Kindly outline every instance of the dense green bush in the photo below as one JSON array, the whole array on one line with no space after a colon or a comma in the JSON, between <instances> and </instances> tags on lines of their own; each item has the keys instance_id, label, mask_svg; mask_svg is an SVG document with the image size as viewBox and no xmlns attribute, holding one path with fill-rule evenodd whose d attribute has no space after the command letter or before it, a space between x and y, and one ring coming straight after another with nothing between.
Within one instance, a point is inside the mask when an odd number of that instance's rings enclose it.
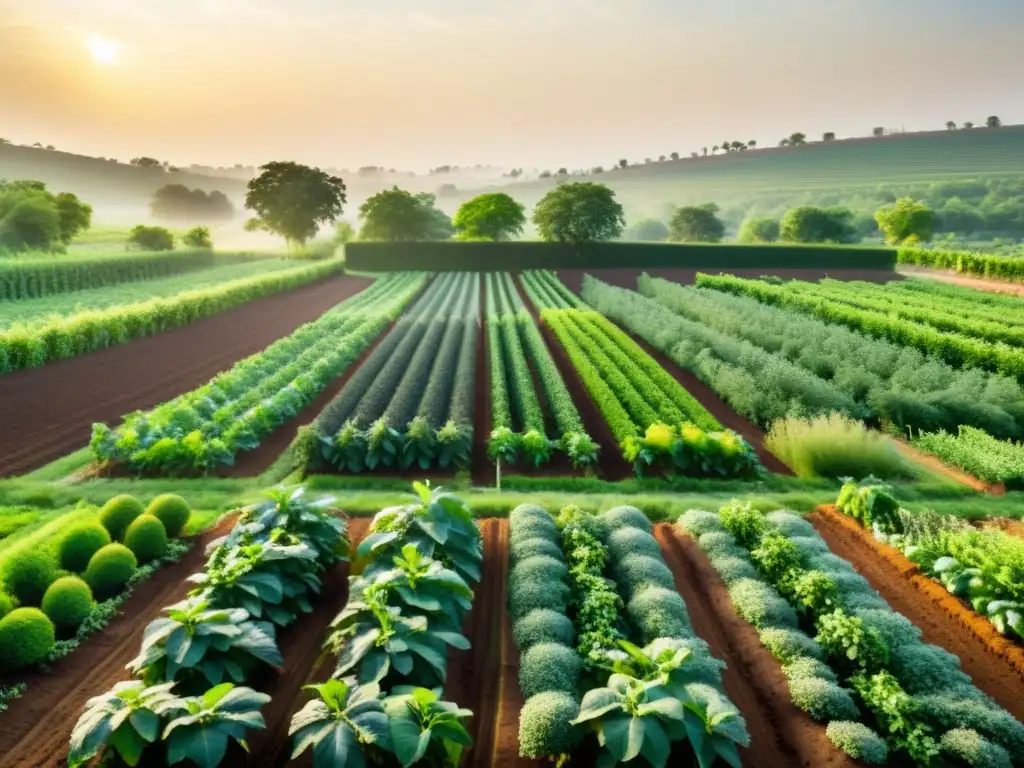
<instances>
[{"instance_id":1,"label":"dense green bush","mask_svg":"<svg viewBox=\"0 0 1024 768\"><path fill-rule=\"evenodd\" d=\"M23 606L38 606L47 589L57 577L57 566L53 557L46 551L38 549L25 549L6 562L3 572L3 582L5 591L16 599Z\"/></svg>"},{"instance_id":2,"label":"dense green bush","mask_svg":"<svg viewBox=\"0 0 1024 768\"><path fill-rule=\"evenodd\" d=\"M783 666L783 673L789 681L806 678L820 678L833 682L837 682L837 677L832 669L822 661L809 657L798 657Z\"/></svg>"},{"instance_id":3,"label":"dense green bush","mask_svg":"<svg viewBox=\"0 0 1024 768\"><path fill-rule=\"evenodd\" d=\"M636 554L628 555L615 561L614 569L616 580L623 592L630 595L638 594L649 586L659 587L670 590L675 590L674 576L671 571L666 565L659 551L657 558L644 554Z\"/></svg>"},{"instance_id":4,"label":"dense green bush","mask_svg":"<svg viewBox=\"0 0 1024 768\"><path fill-rule=\"evenodd\" d=\"M789 689L792 700L801 709L817 720L852 720L859 717L859 711L850 693L835 683L821 678L799 678L789 681Z\"/></svg>"},{"instance_id":5,"label":"dense green bush","mask_svg":"<svg viewBox=\"0 0 1024 768\"><path fill-rule=\"evenodd\" d=\"M627 603L626 609L630 622L640 634L644 642L650 642L661 637L690 637L693 633L685 603L681 597L675 590L656 587L650 587L631 598Z\"/></svg>"},{"instance_id":6,"label":"dense green bush","mask_svg":"<svg viewBox=\"0 0 1024 768\"><path fill-rule=\"evenodd\" d=\"M570 753L578 742L582 734L580 730L572 726L571 722L577 718L580 710L578 702L573 695L562 692L552 691L539 694L527 699L520 712L519 729L519 752L523 757L539 758L551 755L555 756Z\"/></svg>"},{"instance_id":7,"label":"dense green bush","mask_svg":"<svg viewBox=\"0 0 1024 768\"><path fill-rule=\"evenodd\" d=\"M940 743L942 751L946 754L964 761L968 765L978 768L1011 768L1011 761L1009 755L1005 749L988 741L975 731L964 728L958 728L946 732L942 735Z\"/></svg>"},{"instance_id":8,"label":"dense green bush","mask_svg":"<svg viewBox=\"0 0 1024 768\"><path fill-rule=\"evenodd\" d=\"M187 523L191 514L191 510L187 502L180 496L173 494L165 494L155 497L146 509L146 513L155 517L163 523L167 536L173 538L178 537Z\"/></svg>"},{"instance_id":9,"label":"dense green bush","mask_svg":"<svg viewBox=\"0 0 1024 768\"><path fill-rule=\"evenodd\" d=\"M866 763L876 765L882 765L887 762L888 750L886 743L879 735L863 724L857 722L836 720L829 723L826 729L826 734L833 744L854 759L862 760Z\"/></svg>"},{"instance_id":10,"label":"dense green bush","mask_svg":"<svg viewBox=\"0 0 1024 768\"><path fill-rule=\"evenodd\" d=\"M539 609L548 609L558 612L564 613L568 597L568 587L562 582L546 582L542 580L523 579L512 584L509 593L509 609L513 622L518 621L524 617L530 612Z\"/></svg>"},{"instance_id":11,"label":"dense green bush","mask_svg":"<svg viewBox=\"0 0 1024 768\"><path fill-rule=\"evenodd\" d=\"M776 510L765 515L764 519L778 532L790 538L799 537L816 537L816 532L813 525L797 515L784 510ZM820 542L820 539L815 539Z\"/></svg>"},{"instance_id":12,"label":"dense green bush","mask_svg":"<svg viewBox=\"0 0 1024 768\"><path fill-rule=\"evenodd\" d=\"M167 550L168 538L162 522L154 516L143 514L138 517L128 526L124 539L124 543L135 555L139 563L148 563L163 556Z\"/></svg>"},{"instance_id":13,"label":"dense green bush","mask_svg":"<svg viewBox=\"0 0 1024 768\"><path fill-rule=\"evenodd\" d=\"M96 599L105 600L119 593L134 573L138 563L133 552L122 544L112 543L99 550L90 560L84 576L85 580L91 588Z\"/></svg>"},{"instance_id":14,"label":"dense green bush","mask_svg":"<svg viewBox=\"0 0 1024 768\"><path fill-rule=\"evenodd\" d=\"M698 539L699 545L712 559L729 556L747 559L747 552L740 546L732 534L723 530L721 531L712 531L701 535Z\"/></svg>"},{"instance_id":15,"label":"dense green bush","mask_svg":"<svg viewBox=\"0 0 1024 768\"><path fill-rule=\"evenodd\" d=\"M59 636L73 635L95 606L90 588L82 579L73 576L57 579L47 590L42 601L42 609L52 622Z\"/></svg>"},{"instance_id":16,"label":"dense green bush","mask_svg":"<svg viewBox=\"0 0 1024 768\"><path fill-rule=\"evenodd\" d=\"M534 517L524 517L515 523L510 522L510 545L515 546L520 542L535 538L543 538L554 541L557 537L557 531L553 519L548 516L547 520Z\"/></svg>"},{"instance_id":17,"label":"dense green bush","mask_svg":"<svg viewBox=\"0 0 1024 768\"><path fill-rule=\"evenodd\" d=\"M540 643L528 649L520 656L519 684L524 697L528 698L540 693L554 691L575 694L581 663L580 659L575 650L558 643Z\"/></svg>"},{"instance_id":18,"label":"dense green bush","mask_svg":"<svg viewBox=\"0 0 1024 768\"><path fill-rule=\"evenodd\" d=\"M562 550L554 540L546 537L536 537L527 539L518 539L514 544L510 544L510 556L513 562L518 562L534 556L545 556L558 558L562 557Z\"/></svg>"},{"instance_id":19,"label":"dense green bush","mask_svg":"<svg viewBox=\"0 0 1024 768\"><path fill-rule=\"evenodd\" d=\"M0 620L14 609L14 604L11 598L4 592L0 591Z\"/></svg>"},{"instance_id":20,"label":"dense green bush","mask_svg":"<svg viewBox=\"0 0 1024 768\"><path fill-rule=\"evenodd\" d=\"M540 643L555 643L567 646L572 646L574 638L574 629L571 620L561 612L547 609L537 609L529 612L513 625L513 632L516 644L521 653Z\"/></svg>"},{"instance_id":21,"label":"dense green bush","mask_svg":"<svg viewBox=\"0 0 1024 768\"><path fill-rule=\"evenodd\" d=\"M529 525L537 524L535 529L541 529L554 534L556 530L554 519L547 511L535 505L529 504L522 504L513 509L509 516L509 523L510 527L518 530Z\"/></svg>"},{"instance_id":22,"label":"dense green bush","mask_svg":"<svg viewBox=\"0 0 1024 768\"><path fill-rule=\"evenodd\" d=\"M799 658L808 657L819 659L824 659L824 653L819 645L813 639L800 630L783 628L767 628L758 633L762 644L784 665L792 662Z\"/></svg>"},{"instance_id":23,"label":"dense green bush","mask_svg":"<svg viewBox=\"0 0 1024 768\"><path fill-rule=\"evenodd\" d=\"M0 621L0 668L7 670L17 670L44 660L54 646L55 640L55 629L49 618L41 611L35 608L26 607L13 610Z\"/></svg>"},{"instance_id":24,"label":"dense green bush","mask_svg":"<svg viewBox=\"0 0 1024 768\"><path fill-rule=\"evenodd\" d=\"M713 566L727 586L734 582L743 579L758 579L758 572L749 560L739 556L731 555L725 555L712 558Z\"/></svg>"},{"instance_id":25,"label":"dense green bush","mask_svg":"<svg viewBox=\"0 0 1024 768\"><path fill-rule=\"evenodd\" d=\"M568 572L568 568L563 559L545 555L536 555L517 562L510 573L509 580L514 583L523 580L529 580L551 582L564 579Z\"/></svg>"},{"instance_id":26,"label":"dense green bush","mask_svg":"<svg viewBox=\"0 0 1024 768\"><path fill-rule=\"evenodd\" d=\"M625 527L637 528L648 533L653 532L653 525L643 512L635 507L627 506L619 506L604 512L601 516L606 525L613 530Z\"/></svg>"},{"instance_id":27,"label":"dense green bush","mask_svg":"<svg viewBox=\"0 0 1024 768\"><path fill-rule=\"evenodd\" d=\"M697 538L701 537L704 533L720 532L724 530L719 516L715 513L697 509L687 511L679 518L678 522L692 537Z\"/></svg>"},{"instance_id":28,"label":"dense green bush","mask_svg":"<svg viewBox=\"0 0 1024 768\"><path fill-rule=\"evenodd\" d=\"M111 538L106 528L98 521L90 520L78 523L70 527L59 541L57 548L58 556L61 567L68 571L76 573L84 572L90 559L97 551L111 542Z\"/></svg>"},{"instance_id":29,"label":"dense green bush","mask_svg":"<svg viewBox=\"0 0 1024 768\"><path fill-rule=\"evenodd\" d=\"M139 500L127 494L123 494L114 497L107 501L100 512L100 521L107 530L114 541L123 541L126 531L133 521L145 512L145 507Z\"/></svg>"},{"instance_id":30,"label":"dense green bush","mask_svg":"<svg viewBox=\"0 0 1024 768\"><path fill-rule=\"evenodd\" d=\"M616 529L609 535L607 545L612 556L618 560L629 555L644 555L657 558L662 558L661 548L656 539L652 537L650 533L641 529L632 527L622 527Z\"/></svg>"},{"instance_id":31,"label":"dense green bush","mask_svg":"<svg viewBox=\"0 0 1024 768\"><path fill-rule=\"evenodd\" d=\"M742 579L728 586L730 598L739 615L759 629L774 627L783 627L798 628L797 616L791 606L763 581L750 579Z\"/></svg>"}]
</instances>

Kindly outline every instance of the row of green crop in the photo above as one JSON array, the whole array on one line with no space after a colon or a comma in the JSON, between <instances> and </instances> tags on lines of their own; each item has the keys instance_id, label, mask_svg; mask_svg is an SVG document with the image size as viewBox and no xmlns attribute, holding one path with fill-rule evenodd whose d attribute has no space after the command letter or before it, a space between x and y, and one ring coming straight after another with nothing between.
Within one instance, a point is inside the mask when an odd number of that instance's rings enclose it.
<instances>
[{"instance_id":1,"label":"row of green crop","mask_svg":"<svg viewBox=\"0 0 1024 768\"><path fill-rule=\"evenodd\" d=\"M784 511L764 515L748 504L733 501L718 512L687 511L678 524L695 538L727 585L735 611L758 630L761 641L782 664L793 703L818 721L829 723L826 732L834 744L854 758L872 764L887 764L890 759L905 760L916 766L933 766L940 755L956 764L1007 768L1024 757L1024 726L972 685L955 656L921 641L921 630L891 608L850 563L832 553L810 523Z\"/></svg>"},{"instance_id":2,"label":"row of green crop","mask_svg":"<svg viewBox=\"0 0 1024 768\"><path fill-rule=\"evenodd\" d=\"M569 506L556 519L538 507L522 505L510 514L509 609L520 657L519 686L526 700L519 719L520 756L549 759L561 764L575 753L597 753L597 765L612 766L640 759L653 768L663 768L682 743L689 745L702 767L721 761L739 768L738 746L751 743L742 715L723 692L721 675L725 665L711 655L708 645L694 635L685 602L681 599L646 516L634 507L619 507L596 516ZM629 731L629 739L609 736Z\"/></svg>"},{"instance_id":3,"label":"row of green crop","mask_svg":"<svg viewBox=\"0 0 1024 768\"><path fill-rule=\"evenodd\" d=\"M950 269L962 274L968 274L980 277L1013 280L1021 280L1024 276L1024 260L1016 258L964 251L945 251L914 248L900 248L897 253L897 263L940 269Z\"/></svg>"},{"instance_id":4,"label":"row of green crop","mask_svg":"<svg viewBox=\"0 0 1024 768\"><path fill-rule=\"evenodd\" d=\"M937 357L954 366L983 368L1017 378L1024 377L1024 351L998 342L989 342L958 333L944 332L924 324L904 319L882 312L859 309L837 301L796 293L781 285L723 275L713 276L697 273L697 285L715 290L751 296L759 301L815 316L831 323L837 323L904 346L910 346Z\"/></svg>"},{"instance_id":5,"label":"row of green crop","mask_svg":"<svg viewBox=\"0 0 1024 768\"><path fill-rule=\"evenodd\" d=\"M329 502L303 504L302 489L277 489L270 502L246 509L228 535L213 543L205 569L189 578L195 586L184 600L165 609L166 615L150 623L145 629L139 655L127 665L135 678L91 699L71 735L68 763L80 766L101 753L105 764L172 765L188 760L199 768L211 768L238 759L228 751L234 741L244 750L246 731L266 727L260 709L270 701L270 696L240 685L258 679L267 666L281 668L284 662L276 640L277 629L290 625L299 615L313 611L311 601L321 590L321 573L349 557L344 520L329 513Z\"/></svg>"},{"instance_id":6,"label":"row of green crop","mask_svg":"<svg viewBox=\"0 0 1024 768\"><path fill-rule=\"evenodd\" d=\"M914 445L936 456L946 463L960 468L974 476L991 483L1005 483L1007 488L1015 490L1024 489L1024 444L996 439L985 432L968 426L961 426L956 433L942 431L931 433L921 432L913 438Z\"/></svg>"},{"instance_id":7,"label":"row of green crop","mask_svg":"<svg viewBox=\"0 0 1024 768\"><path fill-rule=\"evenodd\" d=\"M0 300L21 300L139 281L163 278L209 268L252 261L261 258L247 253L215 253L209 250L200 251L123 254L104 257L67 259L63 258L20 260L11 259L0 261Z\"/></svg>"},{"instance_id":8,"label":"row of green crop","mask_svg":"<svg viewBox=\"0 0 1024 768\"><path fill-rule=\"evenodd\" d=\"M642 274L638 282L638 294L586 278L583 294L596 308L639 335L709 384L737 411L765 427L794 412L807 417L837 411L858 419L867 417L924 430L954 430L961 424L976 426L1002 438L1024 434L1024 390L1011 378L974 369L958 370L932 356L834 324L758 302L753 298L686 286Z\"/></svg>"},{"instance_id":9,"label":"row of green crop","mask_svg":"<svg viewBox=\"0 0 1024 768\"><path fill-rule=\"evenodd\" d=\"M342 373L421 289L426 277L418 274L396 274L384 279L253 356L239 362L203 386L148 411L131 413L115 430L102 423L94 425L90 446L98 461L115 463L137 473L170 475L189 474L233 463L238 453L256 448L265 437L312 402L332 380Z\"/></svg>"},{"instance_id":10,"label":"row of green crop","mask_svg":"<svg viewBox=\"0 0 1024 768\"><path fill-rule=\"evenodd\" d=\"M449 650L468 650L469 642L461 633L463 622L472 605L473 587L481 578L482 538L467 504L455 497L416 483L418 498L412 503L380 511L374 518L367 536L358 546L361 574L349 577L349 602L331 623L332 631L324 644L324 654L337 657L335 671L325 684L306 686L314 697L293 717L289 733L293 744L292 759L311 751L314 768L356 768L367 765L384 765L458 767L463 750L473 744L464 723L474 714L440 698L446 680Z\"/></svg>"},{"instance_id":11,"label":"row of green crop","mask_svg":"<svg viewBox=\"0 0 1024 768\"><path fill-rule=\"evenodd\" d=\"M98 349L114 346L180 326L269 295L294 288L343 271L344 261L332 259L303 265L292 269L232 281L200 290L183 292L168 298L159 298L131 305L75 314L26 328L12 328L0 332L0 373L40 366L52 360L68 358Z\"/></svg>"},{"instance_id":12,"label":"row of green crop","mask_svg":"<svg viewBox=\"0 0 1024 768\"><path fill-rule=\"evenodd\" d=\"M479 276L470 273L452 274L437 279L409 312L405 314L311 426L318 445L305 450L307 467L325 462L336 469L352 472L385 468L466 467L471 459L476 346L479 327Z\"/></svg>"}]
</instances>

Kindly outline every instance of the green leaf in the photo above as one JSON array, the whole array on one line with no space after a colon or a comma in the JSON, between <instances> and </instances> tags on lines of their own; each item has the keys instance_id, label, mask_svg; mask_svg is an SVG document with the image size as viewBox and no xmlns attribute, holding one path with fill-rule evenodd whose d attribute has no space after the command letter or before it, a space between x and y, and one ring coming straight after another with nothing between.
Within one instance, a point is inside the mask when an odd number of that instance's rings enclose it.
<instances>
[{"instance_id":1,"label":"green leaf","mask_svg":"<svg viewBox=\"0 0 1024 768\"><path fill-rule=\"evenodd\" d=\"M365 768L366 762L360 746L352 729L346 724L339 722L314 747L313 755L315 768Z\"/></svg>"},{"instance_id":2,"label":"green leaf","mask_svg":"<svg viewBox=\"0 0 1024 768\"><path fill-rule=\"evenodd\" d=\"M618 761L623 762L627 751L630 728L633 718L627 715L623 716L607 717L599 723L598 737L601 743Z\"/></svg>"},{"instance_id":3,"label":"green leaf","mask_svg":"<svg viewBox=\"0 0 1024 768\"><path fill-rule=\"evenodd\" d=\"M429 743L429 730L421 732L420 727L408 713L396 714L391 711L389 724L392 747L395 755L403 766L410 766L420 758L426 749L425 744L421 753L421 737L423 733L427 734L427 743Z\"/></svg>"},{"instance_id":4,"label":"green leaf","mask_svg":"<svg viewBox=\"0 0 1024 768\"><path fill-rule=\"evenodd\" d=\"M131 725L146 742L153 742L159 737L160 727L160 718L153 712L147 709L137 709L132 712L129 719Z\"/></svg>"},{"instance_id":5,"label":"green leaf","mask_svg":"<svg viewBox=\"0 0 1024 768\"><path fill-rule=\"evenodd\" d=\"M188 759L192 760L199 768L216 768L223 759L227 749L228 738L226 734L215 727L204 727L198 723L174 730L166 740L168 752L168 764L173 765Z\"/></svg>"},{"instance_id":6,"label":"green leaf","mask_svg":"<svg viewBox=\"0 0 1024 768\"><path fill-rule=\"evenodd\" d=\"M126 723L112 733L108 741L109 746L115 748L128 766L137 766L147 743L133 727L130 723Z\"/></svg>"},{"instance_id":7,"label":"green leaf","mask_svg":"<svg viewBox=\"0 0 1024 768\"><path fill-rule=\"evenodd\" d=\"M634 716L629 720L626 745L626 752L622 761L627 762L640 755L644 742L647 726L658 728L657 723L646 723L642 717Z\"/></svg>"}]
</instances>

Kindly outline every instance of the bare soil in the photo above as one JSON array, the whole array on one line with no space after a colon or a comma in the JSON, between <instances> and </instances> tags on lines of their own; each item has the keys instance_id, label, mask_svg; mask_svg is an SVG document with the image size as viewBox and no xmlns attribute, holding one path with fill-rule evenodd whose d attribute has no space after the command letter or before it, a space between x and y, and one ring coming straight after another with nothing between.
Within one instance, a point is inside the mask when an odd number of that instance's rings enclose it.
<instances>
[{"instance_id":1,"label":"bare soil","mask_svg":"<svg viewBox=\"0 0 1024 768\"><path fill-rule=\"evenodd\" d=\"M1017 719L1024 720L1024 649L999 634L991 624L959 599L951 595L938 583L920 573L916 566L895 549L881 543L854 521L831 506L822 506L807 518L815 527L835 554L849 561L886 600L893 609L902 614L922 630L924 640L943 648L959 657L963 668L978 688L988 694Z\"/></svg>"},{"instance_id":2,"label":"bare soil","mask_svg":"<svg viewBox=\"0 0 1024 768\"><path fill-rule=\"evenodd\" d=\"M691 285L696 283L696 273L713 274L728 274L745 278L756 278L767 275L789 280L817 281L826 278L845 281L864 281L882 283L902 280L900 273L889 270L858 270L782 269L776 268L732 269L725 271L709 267L700 269L603 269L581 270L557 270L557 276L572 291L578 295L581 289L583 274L589 274L607 283L636 291L638 276L644 273L682 284Z\"/></svg>"},{"instance_id":3,"label":"bare soil","mask_svg":"<svg viewBox=\"0 0 1024 768\"><path fill-rule=\"evenodd\" d=\"M898 272L904 276L929 279L950 284L996 293L1005 293L1019 296L1024 295L1024 284L1001 280L977 277L960 274L952 270L944 270L908 265L898 265Z\"/></svg>"},{"instance_id":4,"label":"bare soil","mask_svg":"<svg viewBox=\"0 0 1024 768\"><path fill-rule=\"evenodd\" d=\"M0 376L0 473L0 477L24 473L88 444L93 422L116 423L126 413L152 407L200 385L238 361L258 351L373 283L371 279L344 275L262 299L179 328L117 346L32 369L17 371Z\"/></svg>"},{"instance_id":5,"label":"bare soil","mask_svg":"<svg viewBox=\"0 0 1024 768\"><path fill-rule=\"evenodd\" d=\"M669 524L657 524L654 531L667 562L674 575L677 591L682 595L689 611L695 633L710 644L713 654L728 663L722 679L725 691L744 716L751 738L751 746L740 750L743 764L762 768L849 768L858 764L832 745L825 733L825 726L815 722L791 702L786 681L778 662L761 643L754 628L736 614L731 605L726 586L695 542Z\"/></svg>"}]
</instances>

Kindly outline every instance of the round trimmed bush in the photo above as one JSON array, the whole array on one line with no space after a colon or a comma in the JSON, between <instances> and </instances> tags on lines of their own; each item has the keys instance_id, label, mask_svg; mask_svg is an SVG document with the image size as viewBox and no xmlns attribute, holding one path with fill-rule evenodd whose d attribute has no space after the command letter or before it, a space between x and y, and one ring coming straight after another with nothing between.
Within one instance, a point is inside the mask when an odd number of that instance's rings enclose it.
<instances>
[{"instance_id":1,"label":"round trimmed bush","mask_svg":"<svg viewBox=\"0 0 1024 768\"><path fill-rule=\"evenodd\" d=\"M940 744L943 751L961 760L968 765L977 767L994 768L1011 768L1011 762L1008 752L1002 747L986 739L973 729L957 728L946 732L942 735Z\"/></svg>"},{"instance_id":2,"label":"round trimmed bush","mask_svg":"<svg viewBox=\"0 0 1024 768\"><path fill-rule=\"evenodd\" d=\"M633 626L639 630L646 643L658 638L673 637L687 637L693 634L685 604L680 595L673 590L657 587L650 587L632 598L627 604L627 614Z\"/></svg>"},{"instance_id":3,"label":"round trimmed bush","mask_svg":"<svg viewBox=\"0 0 1024 768\"><path fill-rule=\"evenodd\" d=\"M826 729L826 734L835 746L848 754L851 758L862 760L866 763L881 765L887 762L888 752L886 742L875 732L861 723L849 721L834 721L829 723Z\"/></svg>"},{"instance_id":4,"label":"round trimmed bush","mask_svg":"<svg viewBox=\"0 0 1024 768\"><path fill-rule=\"evenodd\" d=\"M523 579L512 584L509 595L509 609L513 622L517 622L530 612L539 609L548 609L563 613L567 604L569 589L567 585L560 581L552 583L534 579Z\"/></svg>"},{"instance_id":5,"label":"round trimmed bush","mask_svg":"<svg viewBox=\"0 0 1024 768\"><path fill-rule=\"evenodd\" d=\"M510 555L513 563L517 563L528 558L537 556L544 555L560 560L565 558L559 545L548 537L534 537L536 538L521 539L510 545Z\"/></svg>"},{"instance_id":6,"label":"round trimmed bush","mask_svg":"<svg viewBox=\"0 0 1024 768\"><path fill-rule=\"evenodd\" d=\"M615 564L614 568L616 579L627 595L634 595L643 591L649 586L656 586L668 589L674 589L675 585L674 576L660 555L653 557L642 554L631 554L622 558Z\"/></svg>"},{"instance_id":7,"label":"round trimmed bush","mask_svg":"<svg viewBox=\"0 0 1024 768\"><path fill-rule=\"evenodd\" d=\"M42 600L42 609L52 622L58 635L65 636L73 635L95 606L90 588L80 577L68 576L56 580L48 589Z\"/></svg>"},{"instance_id":8,"label":"round trimmed bush","mask_svg":"<svg viewBox=\"0 0 1024 768\"><path fill-rule=\"evenodd\" d=\"M7 562L3 574L3 582L6 592L13 597L23 606L38 606L47 589L57 577L57 566L53 557L46 550L34 549L26 549L16 555Z\"/></svg>"},{"instance_id":9,"label":"round trimmed bush","mask_svg":"<svg viewBox=\"0 0 1024 768\"><path fill-rule=\"evenodd\" d=\"M55 629L49 618L37 608L19 608L12 611L0 620L0 667L7 670L17 670L44 660L55 644Z\"/></svg>"},{"instance_id":10,"label":"round trimmed bush","mask_svg":"<svg viewBox=\"0 0 1024 768\"><path fill-rule=\"evenodd\" d=\"M748 553L736 541L732 534L724 531L713 531L701 535L698 540L699 547L711 558L729 556L745 558L749 557Z\"/></svg>"},{"instance_id":11,"label":"round trimmed bush","mask_svg":"<svg viewBox=\"0 0 1024 768\"><path fill-rule=\"evenodd\" d=\"M522 541L535 538L543 538L557 543L559 537L553 521L549 523L539 519L528 517L510 528L509 539L511 545L516 545Z\"/></svg>"},{"instance_id":12,"label":"round trimmed bush","mask_svg":"<svg viewBox=\"0 0 1024 768\"><path fill-rule=\"evenodd\" d=\"M574 629L571 620L562 613L548 609L537 609L530 612L512 626L516 644L520 651L524 652L531 647L540 643L556 643L567 646L571 646L574 640Z\"/></svg>"},{"instance_id":13,"label":"round trimmed bush","mask_svg":"<svg viewBox=\"0 0 1024 768\"><path fill-rule=\"evenodd\" d=\"M166 554L168 542L168 538L162 522L158 518L145 514L135 519L128 528L125 534L124 543L135 555L139 563L148 563Z\"/></svg>"},{"instance_id":14,"label":"round trimmed bush","mask_svg":"<svg viewBox=\"0 0 1024 768\"><path fill-rule=\"evenodd\" d=\"M70 527L58 544L58 557L62 568L70 572L81 573L85 571L91 558L97 551L111 542L110 534L104 526L98 521L85 521Z\"/></svg>"},{"instance_id":15,"label":"round trimmed bush","mask_svg":"<svg viewBox=\"0 0 1024 768\"><path fill-rule=\"evenodd\" d=\"M568 754L574 749L581 736L580 729L573 727L570 723L579 716L580 707L574 696L566 693L553 691L539 694L528 699L521 709L519 725L519 751L522 756L536 758L552 755Z\"/></svg>"},{"instance_id":16,"label":"round trimmed bush","mask_svg":"<svg viewBox=\"0 0 1024 768\"><path fill-rule=\"evenodd\" d=\"M134 520L145 512L145 507L140 501L129 495L125 494L110 498L100 511L100 521L107 530L114 541L123 541L127 529Z\"/></svg>"},{"instance_id":17,"label":"round trimmed bush","mask_svg":"<svg viewBox=\"0 0 1024 768\"><path fill-rule=\"evenodd\" d=\"M812 638L798 629L776 628L769 628L761 631L759 637L763 645L784 665L800 657L810 657L818 659L824 659L824 652L820 645Z\"/></svg>"},{"instance_id":18,"label":"round trimmed bush","mask_svg":"<svg viewBox=\"0 0 1024 768\"><path fill-rule=\"evenodd\" d=\"M619 506L605 512L600 516L606 525L613 530L625 527L636 528L651 533L653 529L653 525L643 512L632 506Z\"/></svg>"},{"instance_id":19,"label":"round trimmed bush","mask_svg":"<svg viewBox=\"0 0 1024 768\"><path fill-rule=\"evenodd\" d=\"M809 657L798 657L783 666L783 673L789 681L804 678L821 678L833 682L837 681L836 675L830 667L817 659Z\"/></svg>"},{"instance_id":20,"label":"round trimmed bush","mask_svg":"<svg viewBox=\"0 0 1024 768\"><path fill-rule=\"evenodd\" d=\"M14 601L5 593L0 590L0 620L14 609Z\"/></svg>"},{"instance_id":21,"label":"round trimmed bush","mask_svg":"<svg viewBox=\"0 0 1024 768\"><path fill-rule=\"evenodd\" d=\"M574 650L558 643L539 643L522 654L519 673L519 682L522 693L527 698L540 693L551 691L561 691L567 693L575 693L581 664L579 657Z\"/></svg>"},{"instance_id":22,"label":"round trimmed bush","mask_svg":"<svg viewBox=\"0 0 1024 768\"><path fill-rule=\"evenodd\" d=\"M146 509L145 514L152 515L163 523L167 536L173 538L178 537L186 525L191 514L191 510L187 502L180 496L173 494L165 494L155 497Z\"/></svg>"},{"instance_id":23,"label":"round trimmed bush","mask_svg":"<svg viewBox=\"0 0 1024 768\"><path fill-rule=\"evenodd\" d=\"M794 703L816 720L853 720L859 716L859 712L849 692L835 683L821 678L797 678L789 681L790 694Z\"/></svg>"},{"instance_id":24,"label":"round trimmed bush","mask_svg":"<svg viewBox=\"0 0 1024 768\"><path fill-rule=\"evenodd\" d=\"M563 560L544 555L537 555L518 562L510 572L509 578L512 583L525 579L552 581L560 581L565 578L568 573L568 566Z\"/></svg>"},{"instance_id":25,"label":"round trimmed bush","mask_svg":"<svg viewBox=\"0 0 1024 768\"><path fill-rule=\"evenodd\" d=\"M123 544L113 543L100 549L91 559L86 570L84 578L97 600L105 600L117 594L122 590L137 568L137 560L133 552Z\"/></svg>"},{"instance_id":26,"label":"round trimmed bush","mask_svg":"<svg viewBox=\"0 0 1024 768\"><path fill-rule=\"evenodd\" d=\"M509 527L514 530L529 525L542 527L554 534L557 529L554 519L551 514L536 505L526 504L520 504L509 515Z\"/></svg>"},{"instance_id":27,"label":"round trimmed bush","mask_svg":"<svg viewBox=\"0 0 1024 768\"><path fill-rule=\"evenodd\" d=\"M660 546L651 534L634 527L623 527L614 530L608 537L608 547L611 554L616 558L620 558L630 555L644 555L658 558L662 557Z\"/></svg>"},{"instance_id":28,"label":"round trimmed bush","mask_svg":"<svg viewBox=\"0 0 1024 768\"><path fill-rule=\"evenodd\" d=\"M741 557L728 555L711 558L712 565L724 582L729 585L741 579L758 579L758 572L750 561Z\"/></svg>"},{"instance_id":29,"label":"round trimmed bush","mask_svg":"<svg viewBox=\"0 0 1024 768\"><path fill-rule=\"evenodd\" d=\"M783 627L798 628L798 620L794 609L768 585L756 579L740 579L729 586L730 599L740 616L760 630L772 627Z\"/></svg>"},{"instance_id":30,"label":"round trimmed bush","mask_svg":"<svg viewBox=\"0 0 1024 768\"><path fill-rule=\"evenodd\" d=\"M681 527L693 537L698 538L705 533L716 532L720 532L724 530L718 515L715 513L697 509L687 511L679 518L678 523Z\"/></svg>"},{"instance_id":31,"label":"round trimmed bush","mask_svg":"<svg viewBox=\"0 0 1024 768\"><path fill-rule=\"evenodd\" d=\"M821 539L817 537L807 536L790 536L789 538L791 543L796 546L798 551L804 559L818 556L824 554L829 553L828 545Z\"/></svg>"},{"instance_id":32,"label":"round trimmed bush","mask_svg":"<svg viewBox=\"0 0 1024 768\"><path fill-rule=\"evenodd\" d=\"M785 510L776 510L765 515L765 520L777 531L790 538L798 536L803 537L816 537L815 527L801 517Z\"/></svg>"}]
</instances>

